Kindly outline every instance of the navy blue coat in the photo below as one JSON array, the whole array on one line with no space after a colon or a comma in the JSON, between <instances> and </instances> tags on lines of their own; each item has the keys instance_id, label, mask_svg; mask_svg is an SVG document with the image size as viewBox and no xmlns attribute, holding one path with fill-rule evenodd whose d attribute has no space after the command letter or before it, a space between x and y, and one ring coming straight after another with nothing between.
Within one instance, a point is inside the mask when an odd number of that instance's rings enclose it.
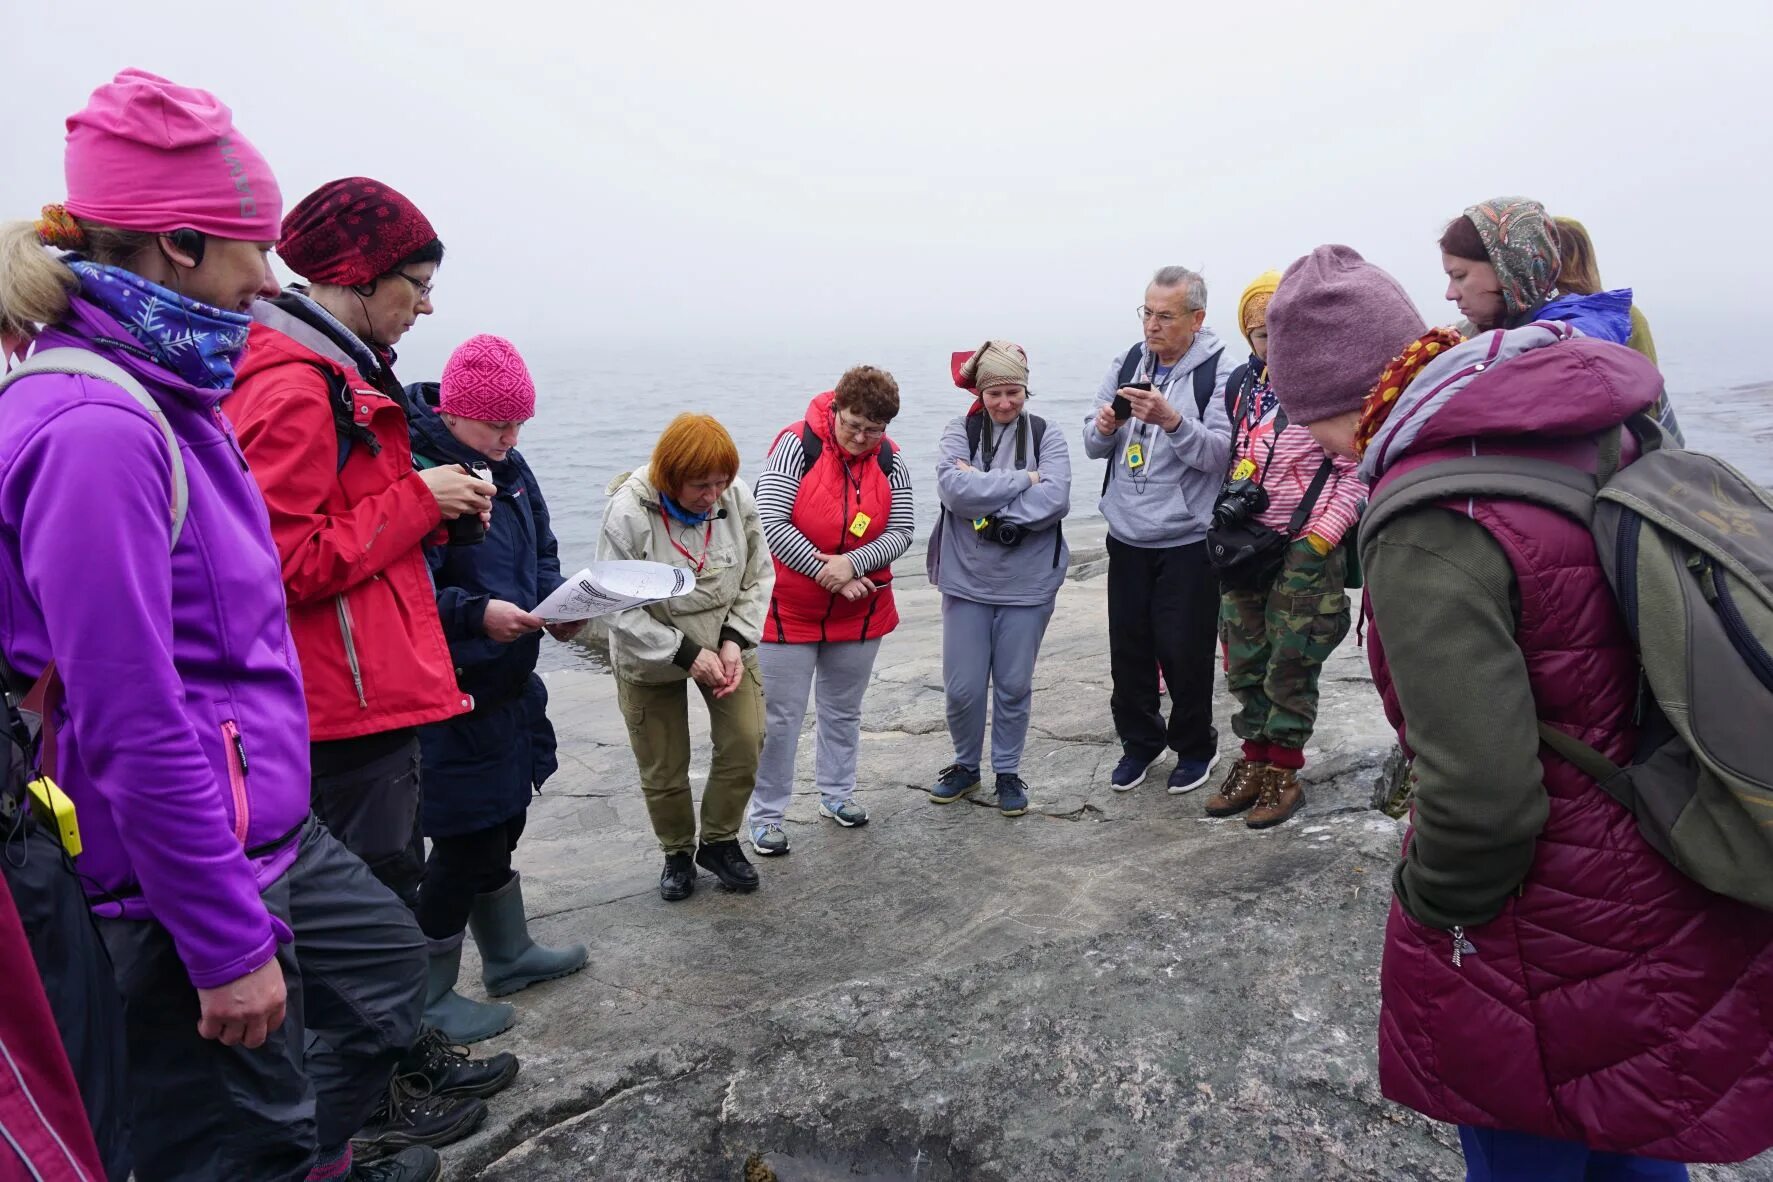
<instances>
[{"instance_id":1,"label":"navy blue coat","mask_svg":"<svg viewBox=\"0 0 1773 1182\"><path fill-rule=\"evenodd\" d=\"M472 713L421 728L423 832L430 837L462 835L496 826L526 811L531 796L557 768L555 732L546 715L547 689L535 671L542 633L532 633L506 645L486 637L481 624L488 599L501 599L531 609L563 582L547 508L531 469L515 449L504 462L493 463L456 440L436 413L436 383L407 386L413 452L421 465L460 463L487 465L497 489L486 539L478 545L426 549L437 592L437 604L461 689L476 700Z\"/></svg>"}]
</instances>

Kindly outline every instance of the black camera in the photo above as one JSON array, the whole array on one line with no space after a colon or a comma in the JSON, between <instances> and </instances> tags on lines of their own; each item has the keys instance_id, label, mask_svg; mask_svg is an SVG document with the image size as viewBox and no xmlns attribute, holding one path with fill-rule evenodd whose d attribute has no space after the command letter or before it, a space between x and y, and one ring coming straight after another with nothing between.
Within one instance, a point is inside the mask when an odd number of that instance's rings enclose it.
<instances>
[{"instance_id":1,"label":"black camera","mask_svg":"<svg viewBox=\"0 0 1773 1182\"><path fill-rule=\"evenodd\" d=\"M1021 543L1026 533L1025 528L1020 524L989 517L977 528L977 532L987 540L1005 547L1015 547Z\"/></svg>"},{"instance_id":2,"label":"black camera","mask_svg":"<svg viewBox=\"0 0 1773 1182\"><path fill-rule=\"evenodd\" d=\"M486 539L487 527L478 514L465 514L449 520L445 523L448 538L447 545L454 547L478 545ZM482 464L471 466L457 465L469 474L487 483L492 483L491 470Z\"/></svg>"},{"instance_id":3,"label":"black camera","mask_svg":"<svg viewBox=\"0 0 1773 1182\"><path fill-rule=\"evenodd\" d=\"M1268 508L1269 495L1261 484L1248 478L1229 481L1225 484L1215 504L1212 517L1212 524L1215 529L1223 530L1246 524Z\"/></svg>"}]
</instances>

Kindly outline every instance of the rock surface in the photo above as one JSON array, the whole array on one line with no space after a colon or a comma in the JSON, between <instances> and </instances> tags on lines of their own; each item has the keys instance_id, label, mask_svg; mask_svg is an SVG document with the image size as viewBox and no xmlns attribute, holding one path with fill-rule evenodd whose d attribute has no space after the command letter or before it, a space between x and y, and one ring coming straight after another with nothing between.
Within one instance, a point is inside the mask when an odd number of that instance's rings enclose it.
<instances>
[{"instance_id":1,"label":"rock surface","mask_svg":"<svg viewBox=\"0 0 1773 1182\"><path fill-rule=\"evenodd\" d=\"M1321 723L1306 778L1309 807L1289 824L1261 834L1201 815L1206 790L1175 798L1164 793L1165 763L1132 793L1111 792L1106 777L1119 755L1108 712L1104 578L1091 572L1101 535L1073 539L1083 577L1065 585L1043 652L1024 772L1033 789L1030 815L1010 821L984 801L935 807L922 788L951 757L943 717L937 595L912 577L901 582L902 627L884 645L866 705L860 796L874 820L853 831L816 818L810 733L800 750L803 786L789 814L790 856L758 860L763 886L754 896L727 896L704 874L692 900L668 906L655 893L659 863L609 676L589 668L549 675L563 768L536 804L518 857L538 939L590 945L588 970L518 995L519 1025L487 1047L516 1050L525 1067L482 1133L447 1154L451 1177L503 1182L580 1179L920 1179L1453 1179L1463 1175L1452 1132L1380 1098L1375 1061L1378 953L1401 824L1369 808L1392 740L1378 712L1362 650L1348 642L1326 670ZM1773 1179L1773 1160L1694 1173L1715 1182ZM705 715L695 706L696 780L707 767Z\"/></svg>"}]
</instances>

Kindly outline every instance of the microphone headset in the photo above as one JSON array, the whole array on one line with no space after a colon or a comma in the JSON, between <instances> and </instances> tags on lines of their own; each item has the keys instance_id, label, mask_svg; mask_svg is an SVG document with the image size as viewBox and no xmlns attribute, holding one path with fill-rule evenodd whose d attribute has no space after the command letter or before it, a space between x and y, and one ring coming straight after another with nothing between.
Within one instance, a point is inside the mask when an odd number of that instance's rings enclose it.
<instances>
[{"instance_id":1,"label":"microphone headset","mask_svg":"<svg viewBox=\"0 0 1773 1182\"><path fill-rule=\"evenodd\" d=\"M720 508L714 515L714 519L723 520L728 517L728 510L724 508Z\"/></svg>"},{"instance_id":2,"label":"microphone headset","mask_svg":"<svg viewBox=\"0 0 1773 1182\"><path fill-rule=\"evenodd\" d=\"M188 228L182 228L168 232L163 235L175 248L192 259L194 266L200 266L206 253L207 238L202 232Z\"/></svg>"}]
</instances>

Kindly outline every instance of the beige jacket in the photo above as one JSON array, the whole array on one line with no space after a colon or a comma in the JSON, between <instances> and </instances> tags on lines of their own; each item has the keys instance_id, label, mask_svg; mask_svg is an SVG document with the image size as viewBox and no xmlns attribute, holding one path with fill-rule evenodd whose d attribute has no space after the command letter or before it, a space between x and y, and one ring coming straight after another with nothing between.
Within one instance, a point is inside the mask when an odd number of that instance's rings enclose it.
<instances>
[{"instance_id":1,"label":"beige jacket","mask_svg":"<svg viewBox=\"0 0 1773 1182\"><path fill-rule=\"evenodd\" d=\"M699 649L717 650L723 639L732 639L747 651L758 646L775 581L774 567L750 489L736 479L718 503L710 534L704 526L689 526L664 516L659 494L645 467L616 477L607 487L608 500L598 551L598 558L654 561L693 571L698 563L677 548L701 560L707 535L706 557L693 591L685 596L607 616L612 664L617 676L635 684L658 684L685 680Z\"/></svg>"}]
</instances>

